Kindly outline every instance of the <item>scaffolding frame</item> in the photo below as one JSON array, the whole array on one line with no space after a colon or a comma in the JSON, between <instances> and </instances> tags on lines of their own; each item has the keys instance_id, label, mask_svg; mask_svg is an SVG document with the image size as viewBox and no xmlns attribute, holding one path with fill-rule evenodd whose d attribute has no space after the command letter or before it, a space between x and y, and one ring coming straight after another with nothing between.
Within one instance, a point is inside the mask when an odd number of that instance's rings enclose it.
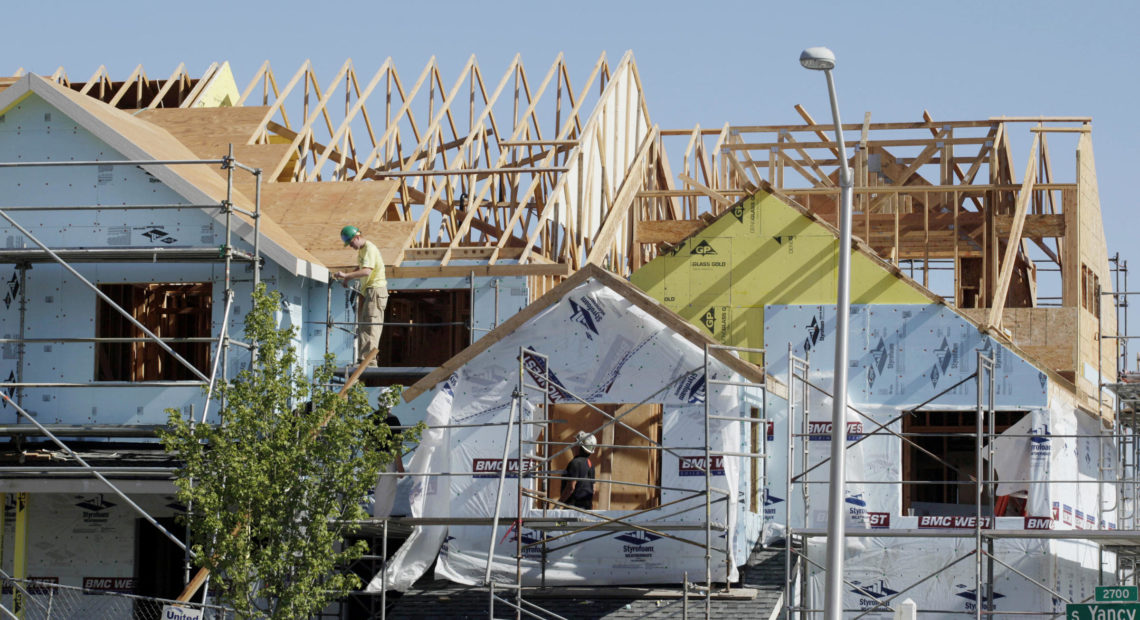
<instances>
[{"instance_id":1,"label":"scaffolding frame","mask_svg":"<svg viewBox=\"0 0 1140 620\"><path fill-rule=\"evenodd\" d=\"M549 425L550 399L549 356L519 347L518 385L513 395L504 445L503 466L500 470L484 585L490 588L489 618L493 618L495 600L507 604L521 614L541 607L523 600L522 565L524 547L520 533L524 524L522 503L524 496L533 501L542 501L544 514L549 506L576 511L589 518L598 517L597 513L552 500L524 487L523 460L526 443L558 451L543 456L533 455L537 463L544 465L575 446L550 441ZM545 567L549 542L596 529L635 529L689 544L693 541L668 533L672 530L687 530L692 528L674 524L631 521L636 517L701 497L705 515L704 521L705 585L703 589L706 618L711 617L712 586L712 551L720 551L724 556L726 578L732 570L732 516L727 491L712 486L713 459L718 456L758 458L763 462L766 455L746 455L736 451L718 451L711 448L710 422L714 419L745 424L766 424L766 418L744 418L737 416L712 416L707 395L704 401L704 461L698 465L705 477L705 490L671 489L688 493L682 498L647 509L638 509L629 515L571 526L554 523L532 525L538 531L568 531L551 539L544 535L540 541L525 546L539 546L542 550L542 581L545 585ZM494 594L495 585L491 575L499 520L513 425L517 411L518 428L517 451L519 462L516 493L517 505L512 527L517 530L515 601L511 602ZM625 415L648 403L675 383L696 372L703 372L707 385L750 387L766 393L765 386L748 382L711 379L709 351L716 349L760 353L764 350L705 344L702 367L680 374L640 402L612 415L564 387L558 388L574 403L584 405L608 419L602 426L588 431L595 435L610 426L619 425L648 443L647 449L671 453L681 458L677 451L692 447L671 447L644 434L621 420ZM541 409L548 419L530 421L546 426L545 441L529 442L523 439L523 419L528 391L541 393ZM722 526L713 525L711 516L713 502L726 502L726 523ZM525 369L527 357L537 360L540 373L538 383L529 383ZM544 467L530 478L571 480ZM716 549L711 541L713 529L726 531L724 549ZM595 485L645 486L634 481L612 480L594 480ZM628 446L598 444L603 449L622 449ZM713 501L712 492L717 491L724 496ZM679 512L688 512L698 507L688 507ZM670 489L657 485L657 492ZM732 584L725 582L726 592Z\"/></svg>"},{"instance_id":2,"label":"scaffolding frame","mask_svg":"<svg viewBox=\"0 0 1140 620\"><path fill-rule=\"evenodd\" d=\"M526 548L541 549L540 590L545 589L546 555L551 551L579 544L613 531L638 530L705 549L705 581L703 587L696 587L685 577L682 594L687 608L690 591L702 595L706 618L711 618L711 604L717 588L712 578L713 552L723 556L726 577L733 567L733 515L728 513L729 498L724 490L711 486L712 464L716 457L759 461L763 473L754 493L762 493L767 484L767 435L762 431L757 453L744 453L734 450L714 450L710 444L708 431L713 420L763 429L767 422L766 385L744 381L711 379L711 350L724 350L763 354L763 350L705 343L702 365L683 372L641 401L611 414L562 386L569 403L583 405L607 419L592 434L611 426L621 426L646 442L646 446L598 445L605 450L643 449L680 455L679 451L695 451L703 454L703 462L693 465L705 474L704 490L649 485L627 480L594 480L595 485L622 485L685 493L683 497L650 508L636 509L625 515L613 517L563 504L527 486L529 481L572 480L545 466L560 454L574 448L574 444L550 441L549 426L560 421L550 418L549 356L519 348L519 379L512 394L507 423L448 425L452 428L504 426L503 462L496 485L496 507L493 516L468 518L380 517L363 523L370 526L381 525L386 556L388 527L391 522L403 525L491 525L488 559L482 586L488 590L489 617L494 617L495 602L515 610L517 616L561 618L524 597L522 561ZM621 419L670 388L673 384L696 373L704 373L707 384L756 389L764 406L761 417L722 416L712 413L707 396L703 405L706 433L702 445L673 446L647 436ZM492 574L499 523L508 520L516 542L514 583L495 582ZM513 516L502 504L509 460L513 449L520 460L516 477L516 503ZM704 509L703 523L686 524L660 521L678 514ZM714 524L711 518L713 504L722 502L726 505L726 524ZM522 517L524 501L541 503L543 517ZM549 508L570 509L582 515L580 519L544 516ZM524 427L539 426L546 428L543 441L524 439ZM540 541L524 544L521 534L523 525L544 533ZM533 382L527 379L525 359L535 361L540 372ZM704 543L697 543L672 532L703 531ZM429 472L410 476L472 476L474 472ZM387 561L380 568L382 600L387 596ZM713 545L713 530L726 532L724 548ZM527 404L543 412L543 419L526 419ZM634 521L639 517L661 511L654 521ZM504 598L496 588L513 592L513 598ZM524 462L533 458L536 467L532 473ZM568 540L553 550L550 544L564 539ZM547 449L543 457L534 452L539 447ZM733 584L724 582L723 591L730 592ZM697 504L685 507L679 505L701 499ZM535 403L527 394L541 394ZM721 497L713 500L711 491L719 491ZM591 536L584 540L576 535L584 533ZM552 537L544 532L560 532ZM528 448L534 455L526 457Z\"/></svg>"},{"instance_id":3,"label":"scaffolding frame","mask_svg":"<svg viewBox=\"0 0 1140 620\"><path fill-rule=\"evenodd\" d=\"M677 217L667 210L644 215L629 209L638 190L658 188L671 175L657 144L633 54L627 51L616 63L602 53L581 82L573 82L567 60L559 53L543 73L530 72L517 54L497 80L471 55L450 81L434 57L418 73L401 73L390 57L368 76L348 60L323 81L311 60L280 74L267 60L241 87L226 63L214 63L196 79L181 64L166 80L150 78L140 64L126 79L115 80L103 66L88 78L73 80L61 66L47 80L119 109L139 110L139 117L154 123L212 113L233 128L232 142L258 161L269 181L385 182L394 190L373 220L361 223L366 236L374 229L389 237L397 259L390 261L392 278L465 274L471 267L453 262L477 258L481 274L531 275L534 289L545 289L587 264L604 264L625 276L642 264L628 248L637 220ZM225 112L204 110L220 92L227 95L231 107ZM428 271L421 265L402 266L403 261L439 261ZM317 254L329 266L343 259ZM0 77L0 89L18 79ZM167 127L181 139L176 126Z\"/></svg>"},{"instance_id":4,"label":"scaffolding frame","mask_svg":"<svg viewBox=\"0 0 1140 620\"><path fill-rule=\"evenodd\" d=\"M975 611L920 609L922 613L969 614L978 619L997 613L1058 617L1052 610L995 610L993 585L998 565L1055 598L1068 603L1081 603L1092 599L1074 600L1022 572L997 557L994 544L1001 539L1085 540L1097 544L1099 584L1114 578L1119 583L1140 583L1140 534L1135 527L1135 513L1122 513L1123 500L1130 499L1123 490L1137 488L1137 478L1126 474L1111 480L1104 475L1115 470L1104 464L1103 441L1109 440L1121 450L1120 467L1135 469L1135 443L1126 449L1118 440L1122 433L1133 434L1119 417L1116 428L1093 435L1049 435L1054 438L1097 439L1100 456L1096 478L1068 480L1005 480L1001 482L1036 484L1065 483L1097 485L1097 529L1047 530L999 530L995 508L997 478L993 462L996 415L1001 410L1017 411L1021 408L998 407L996 403L994 359L978 350L975 372L919 405L886 422L876 422L850 404L847 408L876 426L854 442L885 432L922 451L908 435L890 430L886 427L928 406L936 406L938 397L973 379L977 390L975 445L975 474L955 484L973 484L975 492L972 528L964 531L848 528L847 538L973 538L974 550L942 563L929 574L922 575L887 597L879 597L857 584L844 580L846 587L875 602L873 606L843 610L857 618L876 612L896 612L892 602L904 598L907 592L962 562L974 559ZM807 361L791 356L788 370L789 400L787 496L791 498L795 484L802 488L805 520L810 504L808 484L827 482L805 480L807 474L825 464L829 457L808 467L806 441L810 434L805 425L798 434L792 431L794 418L810 389L830 397L828 391L807 380ZM806 601L808 575L811 567L823 574L825 567L807 557L808 541L826 536L825 529L792 526L791 506L784 506L787 529L784 590L790 594L787 611L803 619L823 612ZM1108 388L1122 390L1119 405L1140 404L1140 384L1109 384ZM1117 505L1107 507L1103 498L1105 484L1116 488ZM1105 513L1115 510L1120 529L1106 529ZM1115 553L1116 568L1111 575L1105 573L1106 553ZM796 463L796 438L800 440L801 471L793 473L791 464ZM937 455L925 452L949 469L969 474ZM900 486L922 483L919 479L877 483ZM848 483L877 484L866 479ZM805 408L800 419L806 424L808 414Z\"/></svg>"},{"instance_id":5,"label":"scaffolding frame","mask_svg":"<svg viewBox=\"0 0 1140 620\"><path fill-rule=\"evenodd\" d=\"M136 479L141 475L157 473L167 479L174 473L164 467L161 473L148 468L94 467L67 445L60 436L137 436L154 438L154 429L141 433L134 429L42 424L21 405L26 388L179 387L198 385L207 390L200 423L205 423L220 369L224 380L228 380L228 360L232 346L243 348L256 358L257 345L230 338L227 328L234 299L232 267L235 260L251 263L254 292L258 289L261 277L260 226L261 170L241 164L234 157L232 144L228 155L219 159L52 161L0 163L0 169L90 166L131 166L145 171L147 166L176 166L219 165L226 171L226 197L217 205L164 204L160 205L53 205L42 208L31 206L0 209L0 216L39 248L0 251L0 262L15 264L20 273L18 304L20 337L3 339L17 346L16 381L0 382L0 398L35 428L28 433L18 425L3 428L5 434L16 437L41 434L78 464L78 468L50 468L54 472L81 473L96 478L185 554L185 577L188 582L192 550L134 501L110 477ZM160 259L172 262L222 262L224 311L218 337L163 338L156 335L72 266L71 262L156 262ZM85 249L54 250L9 215L7 211L95 211L145 209L183 209L187 208L218 209L224 216L224 245L220 248L118 248L102 252ZM199 378L199 382L165 381L27 382L23 380L25 345L37 342L92 343L153 342ZM55 262L144 334L142 338L24 338L28 308L26 270L35 262ZM169 343L202 342L216 343L211 370L208 376L172 349ZM252 211L236 206L233 199L234 174L237 169L253 174L256 188ZM236 212L252 221L252 253L236 250L233 246L233 218ZM19 569L15 571L14 579L25 579L26 561L18 551L13 557ZM41 473L35 468L19 471L0 467L0 476L13 473L17 476ZM14 610L19 614L26 606L20 594L14 591ZM17 500L26 506L30 493L18 491ZM3 520L0 516L0 549L3 545ZM191 405L188 416L194 422L194 409ZM4 503L6 493L0 492L0 506Z\"/></svg>"},{"instance_id":6,"label":"scaffolding frame","mask_svg":"<svg viewBox=\"0 0 1140 620\"><path fill-rule=\"evenodd\" d=\"M441 259L443 265L453 258L469 255L489 258L489 265L511 254L512 230L482 230L477 222L514 222L535 254L578 265L585 251L575 256L572 248L588 249L597 240L599 248L626 238L625 222L638 224L627 231L634 245L628 265L635 267L667 247L673 237L648 237L654 218L676 221L690 219L688 231L706 224L708 214L721 213L739 199L768 183L823 215L822 220L827 221L826 203L838 190L826 167L852 163L861 184L856 194L864 208L863 229L864 242L897 266L909 260L911 267L922 264L922 285L929 285L937 258L929 250L935 230L930 204L951 204L955 227L986 204L993 206L982 230L984 251L990 258L984 275L988 294L999 282L998 268L1012 261L1000 257L1003 231L1017 231L1005 248L1035 244L1050 262L1060 263L1060 247L1050 247L1043 241L1056 233L1057 205L1072 199L1076 184L1054 183L1044 137L1050 132L1077 132L1084 138L1091 126L1087 117L1019 118L993 118L985 121L937 122L924 113L922 123L871 123L869 113L862 124L844 125L843 130L861 132L853 162L839 162L827 154L833 147L825 132L832 127L816 123L801 107L796 108L807 124L794 126L736 127L725 125L722 129L662 130L645 153L650 162L640 187L635 183L636 196L629 220L623 221L623 212L616 208L599 220L600 229L553 232L543 224L559 224L558 210L525 211L520 203L489 206L502 213L487 217L466 215L456 206L466 206L459 191L465 178L471 188L478 179L527 174L507 166L496 170L485 168L476 152L486 149L495 133L482 126L470 126L466 134L452 130L454 139L446 141L444 130L459 105L463 83L467 84L473 102L478 92L490 106L477 65L470 60L447 96L441 95L446 89L433 59L408 97L394 71L387 63L363 91L352 66L348 62L322 92L310 63L305 63L282 91L267 62L246 88L241 98L255 97L256 86L262 86L261 101L283 117L280 124L267 117L258 140L268 141L269 133L290 138L306 154L293 169L294 180L338 178L391 178L399 181L403 210L425 206L423 211L411 211L418 218L434 210L443 214L438 235L433 238L425 226L422 236L409 237L405 257ZM197 81L180 65L166 82L148 79L140 67L123 82L114 82L102 66L86 83L71 83L61 67L50 79L113 106L155 109L162 106L189 106L220 67L216 62ZM386 80L388 97L386 112L390 114L393 93L405 102L392 125L409 122L375 142L373 147L388 149L384 166L359 167L348 121L368 115L362 103L379 80ZM550 200L558 195L551 180L567 174L575 159L565 153L589 135L576 125L564 141L541 136L536 128L523 130L522 139L498 143L533 162L544 156L553 155L533 177L541 178L534 193ZM1095 408L1103 407L1102 389L1117 390L1115 433L1128 487L1132 491L1117 497L1133 502L1129 518L1135 530L1136 475L1138 448L1135 439L1135 397L1127 383L1107 384L1098 364L1099 383L1096 387ZM905 184L903 178L894 185L870 183L874 172L870 156L874 147L915 146L921 149L916 157L902 163L915 180L920 169L939 168L930 182ZM1035 173L1019 182L1013 175L1008 135L1014 123L1045 123L1035 135L1041 138L1030 159ZM684 189L673 188L661 137L688 139L690 145L684 152L684 167L678 176ZM510 67L504 80L516 80L514 118L518 127L519 101L532 102L523 116L534 115L534 107L520 62ZM428 116L433 121L426 131L415 123L408 104L425 82L429 93ZM892 144L888 138L876 145L869 132L899 130L930 134L914 145ZM285 100L292 90L295 96L304 90L304 124L289 126ZM611 71L603 56L572 110L575 116L595 77L600 75L598 91L604 91ZM345 119L337 126L330 119L336 107L330 94L343 78ZM559 93L565 92L574 100L561 56L551 69ZM413 135L417 147L407 159L399 150L400 133ZM917 231L922 246L917 251L899 236L908 227L912 242ZM958 258L973 250L956 237L952 254ZM1 385L17 390L17 396L28 386L21 379ZM616 254L599 256L591 250L587 257L616 264ZM989 169L989 183L972 183L979 171ZM0 252L0 260L15 262L34 260ZM326 145L316 135L324 125L330 131ZM1127 355L1127 335L1118 341L1122 359ZM182 260L210 260L209 255L195 256L186 251ZM978 150L965 158L954 153L968 146ZM1128 542L1127 531L1104 537ZM1098 340L1115 337L1098 325ZM748 134L776 136L750 142L745 139ZM806 187L792 188L797 175L808 182ZM80 257L57 253L68 262L77 262ZM42 384L46 387L94 387L78 385ZM1117 296L1117 308L1126 307L1126 297ZM573 198L575 187L563 187L562 191ZM982 533L981 538L992 541L998 534ZM708 201L710 208L698 208L698 200ZM450 180L437 184L426 184L440 177ZM586 182L605 185L600 176ZM1135 580L1135 560L1131 560L1131 578ZM894 235L884 243L883 229ZM1063 291L1070 302L1075 290ZM612 186L607 197L619 197ZM1022 258L1016 257L1017 269L1023 268ZM1025 204L1020 214L1010 208ZM789 471L793 461L789 439ZM962 136L973 129L983 134ZM911 194L909 211L905 194ZM495 220L508 212L509 219ZM320 100L310 108L310 99ZM418 191L415 182L425 182ZM543 254L548 250L557 250L556 254ZM1126 563L1118 552L1118 563ZM577 191L582 189L581 175ZM24 207L6 209L14 212ZM573 123L582 125L576 116ZM540 276L544 280L557 276Z\"/></svg>"}]
</instances>

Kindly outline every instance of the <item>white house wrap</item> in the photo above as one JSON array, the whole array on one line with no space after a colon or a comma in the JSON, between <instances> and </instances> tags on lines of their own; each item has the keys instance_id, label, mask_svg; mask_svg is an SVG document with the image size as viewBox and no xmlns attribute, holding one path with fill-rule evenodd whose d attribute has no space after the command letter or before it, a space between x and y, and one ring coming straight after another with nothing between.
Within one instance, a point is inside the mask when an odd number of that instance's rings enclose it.
<instances>
[{"instance_id":1,"label":"white house wrap","mask_svg":"<svg viewBox=\"0 0 1140 620\"><path fill-rule=\"evenodd\" d=\"M510 440L497 532L485 525L419 527L393 560L389 588L406 589L438 555L436 576L467 584L482 583L491 537L495 541L492 577L498 581L515 582L517 535L525 545L564 534L566 530L529 528L525 519L548 517L574 521L593 521L636 514L628 520L646 528L596 529L568 535L546 545L545 580L547 584L630 584L680 582L686 572L696 581L705 577L705 563L705 398L711 415L739 416L750 401L756 405L761 389L706 382L704 345L694 341L699 332L645 299L630 285L591 268L560 286L520 315L485 338L480 350L444 370L452 374L436 387L427 413L429 427L452 426L428 431L407 470L449 475L416 477L411 502L412 517L488 518L494 516L505 441ZM634 405L661 405L658 508L643 510L597 510L597 518L569 509L543 509L544 503L523 497L521 533L515 524L519 462L518 424L504 424L513 416L527 422L545 419L542 386L550 404L584 402L617 405L617 418ZM748 542L738 526L743 496L753 493L745 457L713 457L711 522L713 547L722 550L731 542L728 579L737 579L735 566L743 560ZM742 452L741 422L709 420L710 445L713 452ZM710 380L742 382L758 379L758 372L744 377L738 370L750 366L720 351L709 357ZM523 424L523 470L540 472L549 469L536 442L545 424ZM543 576L543 549L539 546L524 549L522 563L523 583L538 584ZM512 395L520 386L520 351L525 351L522 367L529 388L512 412ZM713 579L725 580L725 555L713 550ZM540 490L542 475L523 477L524 489ZM600 436L605 425L581 429ZM749 513L746 519L755 525L761 515ZM564 447L560 445L546 449L552 456ZM602 444L601 452L616 449Z\"/></svg>"}]
</instances>

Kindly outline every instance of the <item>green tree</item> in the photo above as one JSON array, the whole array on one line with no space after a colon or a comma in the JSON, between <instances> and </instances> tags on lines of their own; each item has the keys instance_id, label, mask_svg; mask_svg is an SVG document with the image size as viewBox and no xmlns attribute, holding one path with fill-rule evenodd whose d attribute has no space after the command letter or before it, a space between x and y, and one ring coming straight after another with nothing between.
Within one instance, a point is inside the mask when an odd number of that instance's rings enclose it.
<instances>
[{"instance_id":1,"label":"green tree","mask_svg":"<svg viewBox=\"0 0 1140 620\"><path fill-rule=\"evenodd\" d=\"M194 506L190 524L197 564L212 571L211 592L244 617L295 618L309 616L361 584L354 574L336 570L364 553L365 543L345 541L354 529L344 522L366 518L361 501L376 482L378 473L393 457L393 451L419 432L393 433L383 422L386 410L394 404L398 390L390 390L377 420L363 390L356 385L342 397L330 390L333 363L328 358L309 381L300 367L293 343L294 329L278 329L273 312L280 307L280 294L258 289L251 312L245 317L245 341L258 343L256 361L218 392L222 398L221 425L191 423L176 410L169 410L169 429L161 434L165 447L183 461L176 478L179 501Z\"/></svg>"}]
</instances>

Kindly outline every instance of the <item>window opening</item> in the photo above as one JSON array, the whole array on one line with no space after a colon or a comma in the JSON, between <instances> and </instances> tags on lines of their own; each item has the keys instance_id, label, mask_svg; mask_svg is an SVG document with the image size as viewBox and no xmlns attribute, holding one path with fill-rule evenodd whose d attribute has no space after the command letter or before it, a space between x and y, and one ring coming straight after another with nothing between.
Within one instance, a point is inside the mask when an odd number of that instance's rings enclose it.
<instances>
[{"instance_id":1,"label":"window opening","mask_svg":"<svg viewBox=\"0 0 1140 620\"><path fill-rule=\"evenodd\" d=\"M903 417L903 433L913 444L904 442L903 457L903 515L970 515L976 512L976 487L972 479L977 473L976 450L977 412L972 411L919 411ZM1026 413L1021 411L997 411L995 421L995 432L1000 433L1006 430ZM983 505L990 504L990 489L988 485L983 490ZM990 413L986 412L982 431L988 434ZM941 462L922 451L920 447L941 458ZM989 437L983 437L983 443L988 443Z\"/></svg>"},{"instance_id":2,"label":"window opening","mask_svg":"<svg viewBox=\"0 0 1140 620\"><path fill-rule=\"evenodd\" d=\"M211 336L212 283L129 283L125 284L100 284L99 289L159 338L198 338ZM163 381L198 380L197 376L153 341L134 342L97 342L95 346L95 381ZM96 338L146 338L145 334L100 297L96 309ZM169 347L205 374L209 374L211 342L168 342Z\"/></svg>"},{"instance_id":3,"label":"window opening","mask_svg":"<svg viewBox=\"0 0 1140 620\"><path fill-rule=\"evenodd\" d=\"M389 368L437 368L469 345L470 291L461 289L446 290L418 290L390 291L377 362L378 366ZM410 384L422 377L422 373L411 372L406 375L387 375L375 385Z\"/></svg>"},{"instance_id":4,"label":"window opening","mask_svg":"<svg viewBox=\"0 0 1140 620\"><path fill-rule=\"evenodd\" d=\"M600 447L591 458L596 478L593 510L632 510L652 508L660 506L661 464L661 450L625 426L614 424L595 434ZM602 425L609 419L586 404L552 404L547 419L559 421L548 425L551 444L544 444L546 431L540 432L538 453L543 456L557 453L568 444L573 444L578 430L592 431ZM644 404L622 416L621 421L659 444L661 440L662 408L660 404ZM562 481L556 473L565 470L573 456L572 449L559 454L548 466L553 475L548 481L545 496L557 499L562 491ZM614 417L631 409L632 404L596 404L595 406ZM612 483L606 481L626 481L648 486Z\"/></svg>"}]
</instances>

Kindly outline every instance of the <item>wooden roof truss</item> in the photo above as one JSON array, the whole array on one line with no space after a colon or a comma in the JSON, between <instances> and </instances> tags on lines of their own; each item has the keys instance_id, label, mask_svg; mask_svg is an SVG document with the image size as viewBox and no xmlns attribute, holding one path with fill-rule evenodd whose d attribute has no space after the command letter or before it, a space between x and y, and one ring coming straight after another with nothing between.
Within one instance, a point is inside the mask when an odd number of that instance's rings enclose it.
<instances>
[{"instance_id":1,"label":"wooden roof truss","mask_svg":"<svg viewBox=\"0 0 1140 620\"><path fill-rule=\"evenodd\" d=\"M532 77L517 56L497 79L485 73L472 56L454 79L448 81L434 59L408 80L388 61L364 80L347 61L323 90L308 62L286 80L279 80L265 64L242 94L240 104L267 106L265 119L252 141L258 142L288 139L296 157L282 162L269 176L276 179L356 181L395 179L401 183L395 200L377 215L378 221L414 223L397 259L437 260L442 268L457 258L485 260L491 266L506 258L525 264L564 263L567 273L589 262L621 262L625 257L623 219L649 165L652 129L633 58L629 53L613 69L603 54L577 89L561 54L543 74Z\"/></svg>"},{"instance_id":2,"label":"wooden roof truss","mask_svg":"<svg viewBox=\"0 0 1140 620\"><path fill-rule=\"evenodd\" d=\"M106 67L102 65L89 77L80 81L72 81L63 67L58 68L47 78L73 90L122 109L152 109L162 107L190 107L196 102L202 88L223 66L213 62L202 74L200 78L193 77L186 68L185 64L179 64L167 78L153 78L148 75L142 65L137 65L125 79L113 79ZM23 76L24 70L20 69L15 72L14 77Z\"/></svg>"},{"instance_id":3,"label":"wooden roof truss","mask_svg":"<svg viewBox=\"0 0 1140 620\"><path fill-rule=\"evenodd\" d=\"M872 123L868 112L862 123L844 124L849 163L855 175L853 233L872 250L910 273L926 287L937 288L958 306L997 309L990 321L996 323L1002 306L1061 305L1070 294L1037 298L1038 269L1060 272L1075 268L1065 262L1066 227L1075 221L1065 205L1076 205L1077 179L1060 180L1047 140L1051 133L1072 138L1091 131L1089 117L996 118L978 121L938 122L924 111L923 120L911 123ZM665 204L682 215L674 222L659 222L646 226L637 239L643 245L667 244L679 240L757 188L767 185L837 226L839 152L832 125L817 123L802 106L795 106L805 124L660 130L662 154L667 141L680 165L674 186L639 192L640 205ZM1013 134L1031 138L1029 163L1020 180L1016 174ZM1068 278L1058 278L1064 286L1072 285Z\"/></svg>"},{"instance_id":4,"label":"wooden roof truss","mask_svg":"<svg viewBox=\"0 0 1140 620\"><path fill-rule=\"evenodd\" d=\"M359 73L351 60L342 64L329 80L321 80L310 61L293 71L280 74L266 61L241 88L234 105L261 109L261 120L252 131L233 137L237 145L289 145L272 165L261 162L264 178L271 182L362 182L388 179L400 182L392 203L377 207L374 223L392 223L404 236L395 251L395 265L408 260L430 260L445 268L458 259L536 266L535 273L565 275L588 263L601 265L625 275L645 258L633 251L634 199L639 191L658 187L667 177L632 54L628 52L615 67L602 54L582 81L575 79L561 54L542 73L529 73L517 55L503 73L487 74L473 56L450 77L433 57L418 73L400 73L389 58L373 73ZM125 80L115 81L102 68L84 82L71 83L61 68L52 79L119 108L194 106L203 85L218 68L215 64L198 80L189 76L181 65L167 80L150 80L140 66ZM650 219L677 217L675 212L637 213Z\"/></svg>"}]
</instances>

